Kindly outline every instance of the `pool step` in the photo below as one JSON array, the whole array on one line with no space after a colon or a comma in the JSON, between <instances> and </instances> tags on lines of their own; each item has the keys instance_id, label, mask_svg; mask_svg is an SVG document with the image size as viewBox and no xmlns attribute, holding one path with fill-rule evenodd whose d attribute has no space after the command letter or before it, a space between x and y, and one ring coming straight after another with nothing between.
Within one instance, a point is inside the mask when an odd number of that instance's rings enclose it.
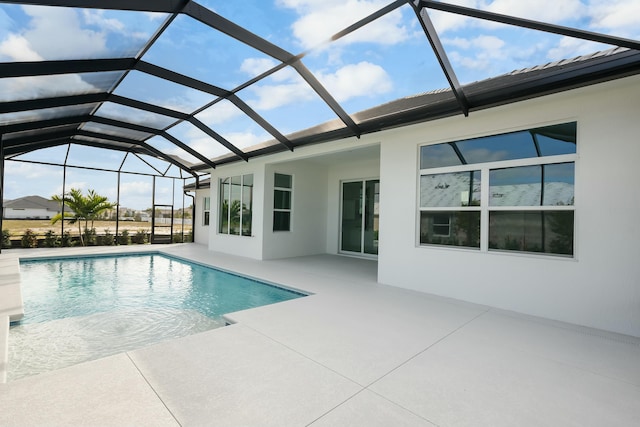
<instances>
[{"instance_id":1,"label":"pool step","mask_svg":"<svg viewBox=\"0 0 640 427\"><path fill-rule=\"evenodd\" d=\"M0 317L8 315L11 322L22 319L24 312L23 302L22 298L19 261L17 257L9 257L5 258L0 258Z\"/></svg>"}]
</instances>

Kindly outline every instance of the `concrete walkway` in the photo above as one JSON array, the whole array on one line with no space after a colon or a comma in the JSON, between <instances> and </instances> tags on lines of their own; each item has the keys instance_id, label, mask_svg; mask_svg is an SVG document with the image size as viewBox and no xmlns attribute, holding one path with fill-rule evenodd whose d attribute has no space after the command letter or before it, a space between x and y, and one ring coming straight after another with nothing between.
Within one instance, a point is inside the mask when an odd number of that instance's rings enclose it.
<instances>
[{"instance_id":1,"label":"concrete walkway","mask_svg":"<svg viewBox=\"0 0 640 427\"><path fill-rule=\"evenodd\" d=\"M315 427L358 426L631 426L640 426L640 339L515 314L376 284L376 262L328 255L260 262L211 252L194 244L145 247L310 292L311 296L228 315L231 326L0 385L0 426L311 426ZM27 252L29 256L55 253L40 250ZM68 249L67 254L77 253L78 249ZM426 277L415 280L438 280Z\"/></svg>"}]
</instances>

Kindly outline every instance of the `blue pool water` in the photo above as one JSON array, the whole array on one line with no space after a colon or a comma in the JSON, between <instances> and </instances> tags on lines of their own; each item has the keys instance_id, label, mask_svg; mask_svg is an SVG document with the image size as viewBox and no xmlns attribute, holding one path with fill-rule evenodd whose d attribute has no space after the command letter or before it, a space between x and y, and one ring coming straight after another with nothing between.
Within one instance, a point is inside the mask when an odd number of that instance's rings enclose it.
<instances>
[{"instance_id":1,"label":"blue pool water","mask_svg":"<svg viewBox=\"0 0 640 427\"><path fill-rule=\"evenodd\" d=\"M9 360L8 379L11 380L138 348L169 338L175 338L224 326L223 314L301 297L303 294L199 265L155 254L65 259L54 259L20 262L25 318L11 327L9 337Z\"/></svg>"}]
</instances>

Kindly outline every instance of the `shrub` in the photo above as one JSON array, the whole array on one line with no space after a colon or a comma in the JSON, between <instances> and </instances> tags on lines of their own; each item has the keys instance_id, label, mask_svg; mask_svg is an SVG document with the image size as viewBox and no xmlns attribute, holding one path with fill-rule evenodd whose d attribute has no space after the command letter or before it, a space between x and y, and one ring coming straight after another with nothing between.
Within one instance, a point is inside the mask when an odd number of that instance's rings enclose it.
<instances>
[{"instance_id":1,"label":"shrub","mask_svg":"<svg viewBox=\"0 0 640 427\"><path fill-rule=\"evenodd\" d=\"M127 245L131 244L131 238L129 235L128 230L123 230L120 236L117 237L118 244L123 245Z\"/></svg>"},{"instance_id":2,"label":"shrub","mask_svg":"<svg viewBox=\"0 0 640 427\"><path fill-rule=\"evenodd\" d=\"M2 248L11 248L10 232L9 231L9 230L4 229L6 230L2 230Z\"/></svg>"},{"instance_id":3,"label":"shrub","mask_svg":"<svg viewBox=\"0 0 640 427\"><path fill-rule=\"evenodd\" d=\"M76 242L73 239L70 232L69 231L65 231L62 236L60 241L60 245L63 247L70 247L75 246Z\"/></svg>"},{"instance_id":4,"label":"shrub","mask_svg":"<svg viewBox=\"0 0 640 427\"><path fill-rule=\"evenodd\" d=\"M93 245L91 246L96 245L97 241L97 234L95 228L90 228L92 229L85 228L83 234L84 245L86 246Z\"/></svg>"},{"instance_id":5,"label":"shrub","mask_svg":"<svg viewBox=\"0 0 640 427\"><path fill-rule=\"evenodd\" d=\"M26 229L24 233L21 240L21 246L24 248L36 248L38 245L37 235L30 229Z\"/></svg>"},{"instance_id":6,"label":"shrub","mask_svg":"<svg viewBox=\"0 0 640 427\"><path fill-rule=\"evenodd\" d=\"M96 237L96 241L97 245L106 246L111 246L115 244L114 235L110 232L109 228L105 228L107 229L104 229L104 235L99 235Z\"/></svg>"},{"instance_id":7,"label":"shrub","mask_svg":"<svg viewBox=\"0 0 640 427\"><path fill-rule=\"evenodd\" d=\"M143 244L147 243L147 232L143 230L138 230L135 235L131 237L132 242L138 244Z\"/></svg>"},{"instance_id":8,"label":"shrub","mask_svg":"<svg viewBox=\"0 0 640 427\"><path fill-rule=\"evenodd\" d=\"M179 233L177 234L173 234L172 238L172 242L175 243L183 243L184 239L184 238L183 234Z\"/></svg>"},{"instance_id":9,"label":"shrub","mask_svg":"<svg viewBox=\"0 0 640 427\"><path fill-rule=\"evenodd\" d=\"M43 246L49 248L51 248L56 247L60 245L60 240L56 235L56 234L53 230L49 230L45 233L45 237L43 242Z\"/></svg>"}]
</instances>

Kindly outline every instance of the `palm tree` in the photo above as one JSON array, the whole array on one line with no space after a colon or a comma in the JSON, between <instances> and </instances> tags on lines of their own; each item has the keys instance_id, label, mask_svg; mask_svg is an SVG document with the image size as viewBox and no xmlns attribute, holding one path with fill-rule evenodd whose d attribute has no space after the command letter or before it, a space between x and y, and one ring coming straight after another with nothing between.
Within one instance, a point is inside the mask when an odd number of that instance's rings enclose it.
<instances>
[{"instance_id":1,"label":"palm tree","mask_svg":"<svg viewBox=\"0 0 640 427\"><path fill-rule=\"evenodd\" d=\"M115 204L108 202L107 197L98 195L94 190L89 190L86 196L82 194L81 190L72 188L66 196L54 195L51 199L67 206L72 212L65 212L64 216L70 218L70 224L78 223L81 244L85 247L81 226L84 220L85 230L89 230L88 224L91 220L91 229L93 229L94 220L105 211L114 208ZM51 219L52 225L62 219L62 215L60 212Z\"/></svg>"}]
</instances>

